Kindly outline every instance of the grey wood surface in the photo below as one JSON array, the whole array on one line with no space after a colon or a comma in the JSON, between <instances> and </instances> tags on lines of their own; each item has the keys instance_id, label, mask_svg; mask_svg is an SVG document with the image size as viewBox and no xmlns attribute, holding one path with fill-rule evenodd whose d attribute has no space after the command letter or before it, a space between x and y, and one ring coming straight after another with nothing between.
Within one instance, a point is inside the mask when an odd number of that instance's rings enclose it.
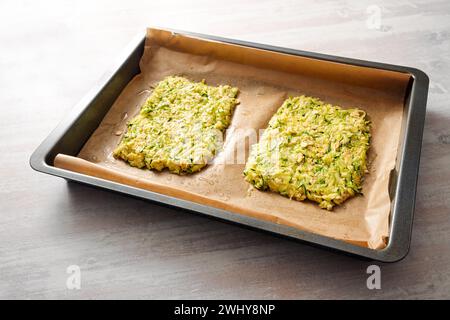
<instances>
[{"instance_id":1,"label":"grey wood surface","mask_svg":"<svg viewBox=\"0 0 450 320\"><path fill-rule=\"evenodd\" d=\"M450 298L450 1L279 1L269 0L253 1L231 0L218 2L156 1L5 1L0 1L0 158L0 298L46 298L68 299L129 298L320 298ZM410 254L402 262L381 265L382 290L368 290L366 268L372 263L227 224L108 192L91 188L34 172L27 164L30 154L71 108L94 84L132 37L149 25L175 28L306 50L417 67L430 75L431 83L421 161L414 229ZM76 264L81 268L81 290L70 290L66 288L67 267ZM381 19L377 25L377 11Z\"/></svg>"}]
</instances>

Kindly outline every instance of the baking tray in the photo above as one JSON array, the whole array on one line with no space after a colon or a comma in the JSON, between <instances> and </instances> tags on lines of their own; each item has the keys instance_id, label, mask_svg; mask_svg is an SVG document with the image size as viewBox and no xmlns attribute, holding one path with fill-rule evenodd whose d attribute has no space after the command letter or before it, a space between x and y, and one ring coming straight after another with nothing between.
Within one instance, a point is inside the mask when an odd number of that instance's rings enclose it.
<instances>
[{"instance_id":1,"label":"baking tray","mask_svg":"<svg viewBox=\"0 0 450 320\"><path fill-rule=\"evenodd\" d=\"M410 246L415 200L416 187L419 165L429 80L426 74L418 69L407 67L360 60L278 47L176 30L169 30L174 33L221 42L321 60L330 61L351 65L394 71L410 75L404 106L404 113L395 170L392 171L390 187L391 203L390 231L388 244L384 249L378 250L371 249L290 227L250 217L224 210L102 179L54 167L53 160L58 153L76 156L85 143L98 126L116 99L131 79L140 72L139 62L144 50L145 35L140 35L133 40L110 70L42 143L31 156L30 165L35 170L67 179L172 206L185 209L235 223L317 245L384 262L398 261L407 255Z\"/></svg>"}]
</instances>

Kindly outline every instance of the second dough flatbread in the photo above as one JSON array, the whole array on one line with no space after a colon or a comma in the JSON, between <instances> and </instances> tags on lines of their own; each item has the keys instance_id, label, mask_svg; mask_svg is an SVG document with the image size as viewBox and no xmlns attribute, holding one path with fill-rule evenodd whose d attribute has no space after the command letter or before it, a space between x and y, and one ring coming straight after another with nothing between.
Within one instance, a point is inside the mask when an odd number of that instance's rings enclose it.
<instances>
[{"instance_id":1,"label":"second dough flatbread","mask_svg":"<svg viewBox=\"0 0 450 320\"><path fill-rule=\"evenodd\" d=\"M301 96L287 99L271 119L267 128L264 132L259 143L252 146L252 150L244 171L245 179L258 189L263 190L270 190L297 200L309 199L319 203L320 207L330 210L336 205L342 204L345 200L361 192L363 176L367 170L367 152L369 147L370 127L365 112L359 109L344 109L324 103L318 99L310 97Z\"/></svg>"}]
</instances>

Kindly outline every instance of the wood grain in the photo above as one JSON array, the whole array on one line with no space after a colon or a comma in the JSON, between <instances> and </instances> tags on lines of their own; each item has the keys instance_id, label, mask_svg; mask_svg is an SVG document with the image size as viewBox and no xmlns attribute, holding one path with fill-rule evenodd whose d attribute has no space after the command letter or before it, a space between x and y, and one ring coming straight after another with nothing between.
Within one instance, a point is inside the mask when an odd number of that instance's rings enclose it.
<instances>
[{"instance_id":1,"label":"wood grain","mask_svg":"<svg viewBox=\"0 0 450 320\"><path fill-rule=\"evenodd\" d=\"M125 298L287 298L450 298L450 109L448 105L450 98L450 1L440 1L281 1L265 0L213 2L205 1L190 2L166 0L162 1L100 1L83 3L64 1L2 1L0 5L0 85L1 89L0 150L2 162L0 175L0 298L45 298L68 299ZM414 229L410 254L403 261L393 264L380 264L382 275L382 290L368 290L366 268L372 263L187 213L33 172L28 163L29 155L71 108L93 85L132 37L150 25L167 27L319 52L416 67L430 75L431 83L423 144ZM66 289L67 269L71 264L81 267L81 290ZM372 16L378 9L382 15L378 26Z\"/></svg>"}]
</instances>

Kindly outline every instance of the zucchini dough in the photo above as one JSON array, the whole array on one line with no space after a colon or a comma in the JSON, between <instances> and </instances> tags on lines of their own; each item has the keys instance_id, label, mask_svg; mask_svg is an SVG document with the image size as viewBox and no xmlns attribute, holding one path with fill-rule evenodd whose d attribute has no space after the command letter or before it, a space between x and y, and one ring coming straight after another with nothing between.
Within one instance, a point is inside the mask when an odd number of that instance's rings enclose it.
<instances>
[{"instance_id":1,"label":"zucchini dough","mask_svg":"<svg viewBox=\"0 0 450 320\"><path fill-rule=\"evenodd\" d=\"M332 210L333 206L342 204L345 200L361 192L363 177L367 170L367 153L369 148L370 130L370 124L367 120L365 112L359 109L343 109L339 107L324 103L317 98L302 96L287 99L271 119L259 142L252 146L249 158L244 171L245 179L259 190L270 190L293 199L301 201L307 199L317 202L321 208Z\"/></svg>"},{"instance_id":2,"label":"zucchini dough","mask_svg":"<svg viewBox=\"0 0 450 320\"><path fill-rule=\"evenodd\" d=\"M192 82L182 77L170 76L159 82L137 116L132 119L127 125L127 130L118 146L113 153L116 158L120 158L126 161L133 167L153 169L160 171L167 167L171 173L184 174L197 172L207 165L208 161L212 159L222 146L223 131L229 126L234 108L238 101L236 97L238 93L238 89L227 85L215 87L206 85L204 81L197 83Z\"/></svg>"}]
</instances>

